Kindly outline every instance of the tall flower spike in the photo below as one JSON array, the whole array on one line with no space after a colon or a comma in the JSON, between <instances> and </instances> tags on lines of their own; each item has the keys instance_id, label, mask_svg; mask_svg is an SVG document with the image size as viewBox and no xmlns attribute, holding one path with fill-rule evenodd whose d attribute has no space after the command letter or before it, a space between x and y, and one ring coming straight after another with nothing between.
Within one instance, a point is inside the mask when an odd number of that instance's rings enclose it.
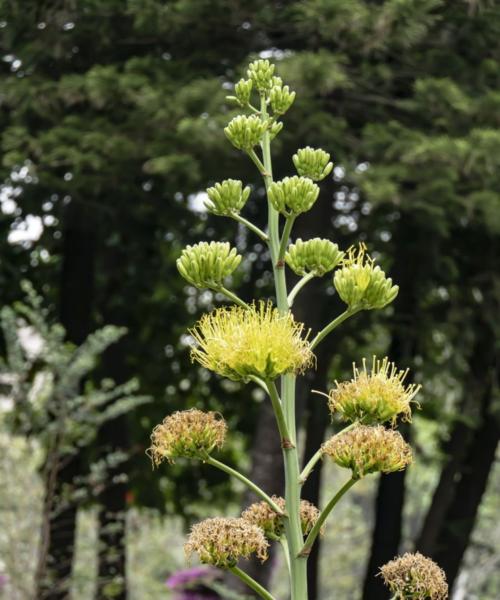
<instances>
[{"instance_id":1,"label":"tall flower spike","mask_svg":"<svg viewBox=\"0 0 500 600\"><path fill-rule=\"evenodd\" d=\"M314 149L309 146L298 150L292 159L297 171L300 176L308 177L315 181L320 181L329 175L333 169L333 164L330 160L330 154L321 149Z\"/></svg>"},{"instance_id":2,"label":"tall flower spike","mask_svg":"<svg viewBox=\"0 0 500 600\"><path fill-rule=\"evenodd\" d=\"M446 600L448 596L448 586L445 573L434 561L417 552L413 554L407 553L387 563L381 567L380 573L385 583L398 600Z\"/></svg>"},{"instance_id":3,"label":"tall flower spike","mask_svg":"<svg viewBox=\"0 0 500 600\"><path fill-rule=\"evenodd\" d=\"M290 245L285 256L285 260L289 267L298 275L303 276L312 272L315 276L322 276L326 273L334 269L343 259L344 253L338 249L338 245L326 239L314 238L304 242L299 238L295 243Z\"/></svg>"},{"instance_id":4,"label":"tall flower spike","mask_svg":"<svg viewBox=\"0 0 500 600\"><path fill-rule=\"evenodd\" d=\"M183 278L193 285L200 288L211 288L216 289L222 285L225 278L232 274L241 262L242 257L237 253L236 249L230 247L229 242L212 242L209 243L205 242L201 242L193 246L188 245L183 251L176 263L179 272Z\"/></svg>"},{"instance_id":5,"label":"tall flower spike","mask_svg":"<svg viewBox=\"0 0 500 600\"><path fill-rule=\"evenodd\" d=\"M276 537L280 537L284 532L284 518L273 510L265 500L251 504L248 508L244 510L241 516L250 523L256 525L262 529L267 536ZM313 527L320 515L320 511L311 503L305 500L301 500L300 505L300 517L303 535L307 535ZM285 512L286 507L284 498L276 496L272 496L273 501Z\"/></svg>"},{"instance_id":6,"label":"tall flower spike","mask_svg":"<svg viewBox=\"0 0 500 600\"><path fill-rule=\"evenodd\" d=\"M334 462L341 467L351 469L354 478L360 478L370 473L378 472L387 473L402 470L412 462L412 451L399 432L386 429L382 426L368 426L360 425L348 431L335 435L322 445L322 453L331 457Z\"/></svg>"},{"instance_id":7,"label":"tall flower spike","mask_svg":"<svg viewBox=\"0 0 500 600\"><path fill-rule=\"evenodd\" d=\"M251 190L249 186L244 187L240 180L227 179L207 189L208 199L203 202L208 211L218 216L226 216L230 217L239 213L246 203L250 195Z\"/></svg>"},{"instance_id":8,"label":"tall flower spike","mask_svg":"<svg viewBox=\"0 0 500 600\"><path fill-rule=\"evenodd\" d=\"M203 315L191 333L197 345L192 349L191 357L205 367L229 379L247 381L252 375L268 380L273 380L282 374L291 372L300 373L313 364L313 355L308 342L302 335L304 327L295 321L291 313L283 315L269 303L260 302L248 309L236 306L218 308L211 313Z\"/></svg>"},{"instance_id":9,"label":"tall flower spike","mask_svg":"<svg viewBox=\"0 0 500 600\"><path fill-rule=\"evenodd\" d=\"M249 116L239 115L231 120L224 131L227 137L236 148L248 152L255 146L259 144L268 126L268 122L263 122L258 116L254 115Z\"/></svg>"},{"instance_id":10,"label":"tall flower spike","mask_svg":"<svg viewBox=\"0 0 500 600\"><path fill-rule=\"evenodd\" d=\"M379 267L374 265L374 260L366 254L366 248L365 244L360 244L357 252L353 247L348 250L347 256L343 261L343 267L335 272L334 281L335 287L341 298L348 306L350 310L368 309L377 309L382 308L393 301L398 293L399 287L392 284L392 279L386 277L385 273Z\"/></svg>"},{"instance_id":11,"label":"tall flower spike","mask_svg":"<svg viewBox=\"0 0 500 600\"><path fill-rule=\"evenodd\" d=\"M287 177L280 181L272 183L268 190L268 196L271 203L274 208L285 216L292 214L298 215L309 210L317 200L319 193L319 188L312 180L305 177Z\"/></svg>"},{"instance_id":12,"label":"tall flower spike","mask_svg":"<svg viewBox=\"0 0 500 600\"><path fill-rule=\"evenodd\" d=\"M263 563L267 558L267 550L269 545L261 529L242 518L211 518L194 525L184 547L188 561L193 553L197 553L202 563L216 566L220 568L229 568L235 566L240 558L248 558L254 553Z\"/></svg>"},{"instance_id":13,"label":"tall flower spike","mask_svg":"<svg viewBox=\"0 0 500 600\"><path fill-rule=\"evenodd\" d=\"M272 86L275 85L275 79L273 76L275 68L275 65L271 63L266 59L261 59L255 61L250 64L247 73L248 78L252 81L257 90L262 93L268 93Z\"/></svg>"},{"instance_id":14,"label":"tall flower spike","mask_svg":"<svg viewBox=\"0 0 500 600\"><path fill-rule=\"evenodd\" d=\"M152 460L154 467L160 464L165 460L173 464L175 458L182 457L203 459L215 449L220 449L223 445L227 430L226 421L216 412L204 412L197 409L191 409L184 411L178 411L165 418L162 423L154 428L151 437L151 446L147 452Z\"/></svg>"},{"instance_id":15,"label":"tall flower spike","mask_svg":"<svg viewBox=\"0 0 500 600\"><path fill-rule=\"evenodd\" d=\"M411 421L411 405L416 395L422 386L414 384L404 385L409 370L398 370L395 364L389 361L387 357L382 360L377 359L374 355L370 371L367 370L366 359L363 359L363 366L361 370L353 364L353 377L351 381L339 383L335 381L336 387L329 392L329 407L332 415L338 412L344 420L355 421L360 421L366 424L390 422L395 423L397 417L401 415L404 421Z\"/></svg>"}]
</instances>

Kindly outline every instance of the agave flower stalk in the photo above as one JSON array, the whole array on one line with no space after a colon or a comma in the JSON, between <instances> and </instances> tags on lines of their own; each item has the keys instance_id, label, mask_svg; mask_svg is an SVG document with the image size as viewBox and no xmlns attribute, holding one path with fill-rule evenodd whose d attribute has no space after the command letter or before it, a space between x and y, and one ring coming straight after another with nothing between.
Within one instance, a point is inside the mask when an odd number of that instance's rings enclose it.
<instances>
[{"instance_id":1,"label":"agave flower stalk","mask_svg":"<svg viewBox=\"0 0 500 600\"><path fill-rule=\"evenodd\" d=\"M315 365L314 348L347 319L364 310L382 309L396 298L399 289L367 253L365 245L342 252L334 242L317 238L289 244L295 221L317 201L320 189L316 183L329 175L334 167L327 152L309 147L298 150L292 161L298 173L275 183L270 145L283 126L280 119L293 104L296 94L274 74L275 68L268 60L256 60L247 68L248 79L239 81L230 100L252 114L236 116L224 130L231 144L248 156L262 176L267 196L267 229L262 231L240 214L252 190L239 181L228 179L209 188L207 208L213 215L230 217L247 226L266 243L271 260L276 304L242 300L224 286L242 258L229 245L220 243L202 244L185 249L178 263L180 274L192 285L220 290L236 304L203 315L190 332L193 338L192 359L221 377L260 387L267 393L275 415L282 448L285 477L284 498L268 495L242 474L212 456L221 446L227 433L219 415L189 411L168 420L153 430L151 454L156 463L180 457L199 459L235 477L255 491L262 499L243 512L241 518L208 519L194 526L185 548L188 557L196 553L201 562L231 571L263 599L273 600L272 594L242 570L237 561L253 554L265 561L269 544L280 542L288 570L291 600L308 600L306 569L309 552L337 504L359 479L373 472L390 472L405 468L412 460L411 449L399 433L387 427L387 422L395 426L398 414L409 421L413 399L420 387L403 384L407 371L400 371L387 359L373 359L372 370L354 368L354 380L338 384L327 396L332 417L351 423L324 443L301 471L299 456L295 400L296 378ZM308 281L333 272L332 283L347 308L312 336L293 316L291 305ZM333 495L321 511L300 498L302 485L321 458L331 459L337 466L351 470L351 478ZM390 564L381 571L392 592L403 599L397 572ZM300 278L289 292L287 285L286 268ZM415 585L428 586L424 566ZM445 587L440 581L439 594ZM254 106L252 96L259 97Z\"/></svg>"}]
</instances>

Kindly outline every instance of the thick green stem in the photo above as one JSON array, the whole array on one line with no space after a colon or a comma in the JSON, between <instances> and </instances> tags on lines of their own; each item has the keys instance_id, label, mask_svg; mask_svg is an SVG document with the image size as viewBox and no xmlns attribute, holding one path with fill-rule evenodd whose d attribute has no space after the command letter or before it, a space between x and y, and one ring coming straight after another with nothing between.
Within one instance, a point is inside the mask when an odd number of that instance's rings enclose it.
<instances>
[{"instance_id":1,"label":"thick green stem","mask_svg":"<svg viewBox=\"0 0 500 600\"><path fill-rule=\"evenodd\" d=\"M299 554L302 556L308 556L315 541L325 521L335 506L347 491L356 483L357 479L351 478L339 491L330 501L323 510L319 518L310 532Z\"/></svg>"},{"instance_id":2,"label":"thick green stem","mask_svg":"<svg viewBox=\"0 0 500 600\"><path fill-rule=\"evenodd\" d=\"M275 598L263 587L256 581L246 573L240 569L236 566L228 568L229 570L243 581L247 585L263 598L266 600L275 600Z\"/></svg>"},{"instance_id":3,"label":"thick green stem","mask_svg":"<svg viewBox=\"0 0 500 600\"><path fill-rule=\"evenodd\" d=\"M270 496L254 483L238 471L219 461L208 455L204 459L206 463L219 469L234 477L243 483L256 494L268 503L273 510L281 516L285 516L283 512L278 505L274 502Z\"/></svg>"},{"instance_id":4,"label":"thick green stem","mask_svg":"<svg viewBox=\"0 0 500 600\"><path fill-rule=\"evenodd\" d=\"M299 467L298 454L296 446L295 403L295 376L287 374L281 378L281 405L291 444L283 447L285 474L285 498L288 517L285 521L285 533L287 540L290 570L291 600L307 600L307 575L305 558L298 556L303 540L299 511L300 507ZM289 309L284 265L284 261L279 259L280 251L279 214L268 200L268 221L269 243L274 276L277 306L281 314L286 314ZM267 191L272 181L272 168L269 133L267 130L262 139L262 150L264 165L264 179ZM261 119L267 120L267 108L265 95L261 95Z\"/></svg>"},{"instance_id":5,"label":"thick green stem","mask_svg":"<svg viewBox=\"0 0 500 600\"><path fill-rule=\"evenodd\" d=\"M360 311L361 309L348 309L340 315L319 332L311 342L311 349L313 349L332 331L348 318L353 315Z\"/></svg>"},{"instance_id":6,"label":"thick green stem","mask_svg":"<svg viewBox=\"0 0 500 600\"><path fill-rule=\"evenodd\" d=\"M265 232L255 225L240 215L235 212L232 216L233 219L242 224L262 239L266 244L269 240L269 238Z\"/></svg>"},{"instance_id":7,"label":"thick green stem","mask_svg":"<svg viewBox=\"0 0 500 600\"><path fill-rule=\"evenodd\" d=\"M214 288L214 290L223 294L237 304L242 307L249 309L250 307L248 304L241 299L235 294L223 286L219 286L216 288Z\"/></svg>"},{"instance_id":8,"label":"thick green stem","mask_svg":"<svg viewBox=\"0 0 500 600\"><path fill-rule=\"evenodd\" d=\"M295 299L295 298L298 293L309 281L315 277L314 273L310 272L302 277L297 283L291 291L288 296L288 303L291 308Z\"/></svg>"},{"instance_id":9,"label":"thick green stem","mask_svg":"<svg viewBox=\"0 0 500 600\"><path fill-rule=\"evenodd\" d=\"M288 242L293 225L297 215L291 215L287 217L283 231L278 253L278 260L277 258L278 263L282 263L286 252Z\"/></svg>"}]
</instances>

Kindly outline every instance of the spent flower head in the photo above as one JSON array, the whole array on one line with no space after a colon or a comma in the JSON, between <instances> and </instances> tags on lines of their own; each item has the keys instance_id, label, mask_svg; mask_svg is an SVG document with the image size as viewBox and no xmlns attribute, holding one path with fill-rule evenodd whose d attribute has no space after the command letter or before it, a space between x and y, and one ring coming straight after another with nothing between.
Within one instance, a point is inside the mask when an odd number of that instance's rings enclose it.
<instances>
[{"instance_id":1,"label":"spent flower head","mask_svg":"<svg viewBox=\"0 0 500 600\"><path fill-rule=\"evenodd\" d=\"M231 247L228 242L215 242L213 241L209 243L205 242L201 242L193 246L189 245L183 250L181 255L176 262L177 268L182 277L195 286L201 288L207 287L216 289L223 285L224 279L232 274L241 262L242 256L238 254L236 249Z\"/></svg>"},{"instance_id":2,"label":"spent flower head","mask_svg":"<svg viewBox=\"0 0 500 600\"><path fill-rule=\"evenodd\" d=\"M238 214L245 205L250 195L251 190L249 186L244 187L240 180L227 179L207 189L208 199L204 200L204 204L208 211L215 215L232 217L233 215Z\"/></svg>"},{"instance_id":3,"label":"spent flower head","mask_svg":"<svg viewBox=\"0 0 500 600\"><path fill-rule=\"evenodd\" d=\"M319 193L319 188L310 178L294 176L292 177L286 177L282 180L278 182L274 182L269 186L268 193L269 200L274 208L279 212L286 216L292 214L296 215L308 211L317 200Z\"/></svg>"},{"instance_id":4,"label":"spent flower head","mask_svg":"<svg viewBox=\"0 0 500 600\"><path fill-rule=\"evenodd\" d=\"M360 478L370 473L378 472L387 473L402 470L412 462L412 451L399 432L387 429L380 425L376 426L359 425L352 429L335 435L322 445L322 454L331 457L334 462L341 467L351 469L353 478Z\"/></svg>"},{"instance_id":5,"label":"spent flower head","mask_svg":"<svg viewBox=\"0 0 500 600\"><path fill-rule=\"evenodd\" d=\"M341 383L335 382L336 387L329 392L328 402L331 413L339 413L343 420L359 421L365 424L390 422L394 424L398 416L402 416L403 421L411 421L411 404L422 386L414 384L405 385L404 381L408 374L408 370L398 370L395 364L389 361L386 356L382 361L373 356L371 370L367 370L366 359L362 361L363 366L361 370L353 363L353 380Z\"/></svg>"},{"instance_id":6,"label":"spent flower head","mask_svg":"<svg viewBox=\"0 0 500 600\"><path fill-rule=\"evenodd\" d=\"M399 288L392 284L392 279L387 277L380 267L374 264L374 260L366 254L366 248L365 244L360 244L358 250L353 247L349 249L340 269L336 271L334 278L334 285L341 298L348 306L350 310L365 310L382 308L393 301L397 296Z\"/></svg>"},{"instance_id":7,"label":"spent flower head","mask_svg":"<svg viewBox=\"0 0 500 600\"><path fill-rule=\"evenodd\" d=\"M261 302L248 308L236 306L223 307L204 315L190 332L198 345L192 348L191 357L205 367L229 379L247 381L254 375L267 380L272 380L285 373L300 373L313 364L313 355L308 340L302 336L304 325L295 321L291 313L283 315L270 303Z\"/></svg>"},{"instance_id":8,"label":"spent flower head","mask_svg":"<svg viewBox=\"0 0 500 600\"><path fill-rule=\"evenodd\" d=\"M295 243L290 245L285 256L285 260L289 267L298 275L303 276L312 272L315 276L322 276L326 273L334 269L343 259L344 253L338 249L338 245L326 239L314 238L304 242L299 238Z\"/></svg>"},{"instance_id":9,"label":"spent flower head","mask_svg":"<svg viewBox=\"0 0 500 600\"><path fill-rule=\"evenodd\" d=\"M193 526L184 548L188 560L194 552L198 555L202 563L216 566L222 568L227 568L235 566L240 558L248 558L254 553L263 563L267 558L268 543L261 529L242 518L209 518Z\"/></svg>"},{"instance_id":10,"label":"spent flower head","mask_svg":"<svg viewBox=\"0 0 500 600\"><path fill-rule=\"evenodd\" d=\"M203 459L215 449L220 449L223 445L227 430L226 422L218 413L201 411L196 409L178 411L166 417L163 422L154 428L151 435L151 446L147 452L156 467L165 460L173 464L175 458L182 457Z\"/></svg>"},{"instance_id":11,"label":"spent flower head","mask_svg":"<svg viewBox=\"0 0 500 600\"><path fill-rule=\"evenodd\" d=\"M248 508L244 510L241 516L249 522L261 528L265 533L269 537L279 538L284 532L284 517L275 512L265 500L251 504ZM320 515L320 511L311 503L305 500L301 500L300 505L300 516L302 531L303 535L307 535L311 530L318 519ZM283 512L286 508L285 499L278 496L272 496L272 499Z\"/></svg>"},{"instance_id":12,"label":"spent flower head","mask_svg":"<svg viewBox=\"0 0 500 600\"><path fill-rule=\"evenodd\" d=\"M233 118L224 130L227 137L236 148L248 152L255 146L259 144L269 124L267 121L262 121L258 116L254 115L247 116L240 115Z\"/></svg>"},{"instance_id":13,"label":"spent flower head","mask_svg":"<svg viewBox=\"0 0 500 600\"><path fill-rule=\"evenodd\" d=\"M298 174L301 176L307 177L315 181L320 181L329 175L333 169L333 164L330 160L330 154L321 149L314 149L308 146L298 150L292 159Z\"/></svg>"},{"instance_id":14,"label":"spent flower head","mask_svg":"<svg viewBox=\"0 0 500 600\"><path fill-rule=\"evenodd\" d=\"M381 567L380 574L393 595L399 600L446 600L448 596L448 586L445 573L434 561L418 553L407 553L387 563Z\"/></svg>"}]
</instances>

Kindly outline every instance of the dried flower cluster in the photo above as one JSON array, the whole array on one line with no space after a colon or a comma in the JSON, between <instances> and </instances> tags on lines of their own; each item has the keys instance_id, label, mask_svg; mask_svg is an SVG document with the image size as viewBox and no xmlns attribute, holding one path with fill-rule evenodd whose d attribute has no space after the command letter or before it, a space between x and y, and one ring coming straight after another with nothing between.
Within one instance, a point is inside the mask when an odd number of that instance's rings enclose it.
<instances>
[{"instance_id":1,"label":"dried flower cluster","mask_svg":"<svg viewBox=\"0 0 500 600\"><path fill-rule=\"evenodd\" d=\"M184 548L188 560L194 552L198 555L202 563L224 568L234 567L240 558L248 558L254 553L263 563L267 558L268 543L261 529L242 518L220 518L216 517L205 520L193 526Z\"/></svg>"},{"instance_id":2,"label":"dried flower cluster","mask_svg":"<svg viewBox=\"0 0 500 600\"><path fill-rule=\"evenodd\" d=\"M402 415L403 420L411 421L411 403L418 392L421 386L413 384L405 386L404 381L409 371L398 370L394 363L389 362L387 357L381 361L373 357L371 370L367 371L366 360L363 360L363 366L361 371L353 364L354 377L351 381L341 383L335 382L336 388L331 390L329 394L329 407L332 414L338 412L344 420L359 421L365 423L382 423L390 421L394 423L398 415Z\"/></svg>"},{"instance_id":3,"label":"dried flower cluster","mask_svg":"<svg viewBox=\"0 0 500 600\"><path fill-rule=\"evenodd\" d=\"M444 571L432 560L417 552L413 554L407 553L389 562L382 567L380 573L386 584L398 600L446 600L448 596L448 587Z\"/></svg>"},{"instance_id":4,"label":"dried flower cluster","mask_svg":"<svg viewBox=\"0 0 500 600\"><path fill-rule=\"evenodd\" d=\"M268 503L264 501L260 501L249 506L242 514L242 518L264 530L265 534L272 537L280 537L284 531L284 518L273 510ZM300 505L300 517L303 535L307 535L310 531L320 516L320 511L311 503L305 500L301 500ZM285 499L277 496L272 496L273 501L285 512Z\"/></svg>"},{"instance_id":5,"label":"dried flower cluster","mask_svg":"<svg viewBox=\"0 0 500 600\"><path fill-rule=\"evenodd\" d=\"M302 372L313 363L313 355L308 342L302 337L303 325L295 321L291 313L281 316L271 303L261 302L247 309L238 306L224 307L203 316L191 332L198 345L192 349L191 357L205 367L229 379L247 381L252 375L268 380L273 380L284 373L293 372Z\"/></svg>"},{"instance_id":6,"label":"dried flower cluster","mask_svg":"<svg viewBox=\"0 0 500 600\"><path fill-rule=\"evenodd\" d=\"M388 473L402 470L412 462L412 451L399 432L386 429L382 426L368 426L360 425L348 431L335 435L322 445L322 453L331 457L335 463L342 467L351 469L354 478L360 478L369 473L378 472Z\"/></svg>"},{"instance_id":7,"label":"dried flower cluster","mask_svg":"<svg viewBox=\"0 0 500 600\"><path fill-rule=\"evenodd\" d=\"M154 428L151 435L151 446L148 450L148 454L151 458L154 466L158 466L163 461L173 462L176 457L198 458L202 459L214 449L223 447L227 429L226 421L216 412L204 412L197 409L191 409L184 411L178 411L166 417L163 422Z\"/></svg>"}]
</instances>

